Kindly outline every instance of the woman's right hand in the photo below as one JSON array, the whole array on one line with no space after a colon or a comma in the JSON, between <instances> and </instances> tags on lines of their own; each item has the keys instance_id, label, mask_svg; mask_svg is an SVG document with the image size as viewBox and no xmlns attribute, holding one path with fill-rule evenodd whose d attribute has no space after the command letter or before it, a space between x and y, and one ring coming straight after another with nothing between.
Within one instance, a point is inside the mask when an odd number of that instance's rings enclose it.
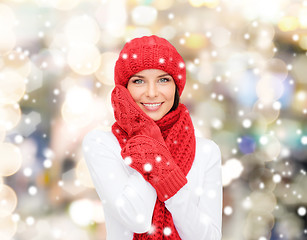
<instances>
[{"instance_id":1,"label":"woman's right hand","mask_svg":"<svg viewBox=\"0 0 307 240\"><path fill-rule=\"evenodd\" d=\"M135 102L132 97L127 88L120 85L116 85L112 92L111 96L111 100L114 111L114 115L117 122L122 129L127 133L129 138L131 138L137 135L145 135L153 138L163 143L165 143L161 133L160 129L156 123L147 115L143 111Z\"/></svg>"}]
</instances>

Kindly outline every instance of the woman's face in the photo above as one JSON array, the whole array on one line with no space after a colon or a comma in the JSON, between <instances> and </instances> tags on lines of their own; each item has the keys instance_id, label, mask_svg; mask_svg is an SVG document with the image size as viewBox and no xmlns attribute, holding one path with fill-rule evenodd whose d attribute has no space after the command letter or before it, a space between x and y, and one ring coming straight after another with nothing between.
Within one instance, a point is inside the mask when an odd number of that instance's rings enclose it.
<instances>
[{"instance_id":1,"label":"woman's face","mask_svg":"<svg viewBox=\"0 0 307 240\"><path fill-rule=\"evenodd\" d=\"M167 114L174 104L174 101L176 86L172 76L162 70L156 69L145 69L135 74L129 79L128 83L127 88L131 95L134 100L147 115L155 121L159 120L166 114Z\"/></svg>"}]
</instances>

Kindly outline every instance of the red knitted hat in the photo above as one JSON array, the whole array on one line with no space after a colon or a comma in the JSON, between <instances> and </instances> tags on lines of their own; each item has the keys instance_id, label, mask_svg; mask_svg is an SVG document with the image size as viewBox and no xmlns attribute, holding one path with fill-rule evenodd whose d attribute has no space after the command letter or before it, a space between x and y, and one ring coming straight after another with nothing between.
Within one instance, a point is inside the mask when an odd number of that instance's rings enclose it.
<instances>
[{"instance_id":1,"label":"red knitted hat","mask_svg":"<svg viewBox=\"0 0 307 240\"><path fill-rule=\"evenodd\" d=\"M181 56L177 51L175 47L170 44L166 39L153 35L151 36L144 36L140 38L136 38L126 43L121 51L118 59L115 66L115 84L121 85L126 87L130 77L136 73L146 69L158 69L162 70L166 72L172 76L175 82L180 96L185 86L186 78L186 71L185 64Z\"/></svg>"}]
</instances>

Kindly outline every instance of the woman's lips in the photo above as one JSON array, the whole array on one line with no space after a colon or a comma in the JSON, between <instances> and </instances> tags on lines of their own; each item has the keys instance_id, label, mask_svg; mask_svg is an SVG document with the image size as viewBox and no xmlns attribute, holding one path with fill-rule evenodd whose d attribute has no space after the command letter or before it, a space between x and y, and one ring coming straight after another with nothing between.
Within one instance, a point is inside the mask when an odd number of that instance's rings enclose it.
<instances>
[{"instance_id":1,"label":"woman's lips","mask_svg":"<svg viewBox=\"0 0 307 240\"><path fill-rule=\"evenodd\" d=\"M151 111L156 111L160 108L163 103L164 102L159 102L161 103L142 103L142 104L146 110Z\"/></svg>"}]
</instances>

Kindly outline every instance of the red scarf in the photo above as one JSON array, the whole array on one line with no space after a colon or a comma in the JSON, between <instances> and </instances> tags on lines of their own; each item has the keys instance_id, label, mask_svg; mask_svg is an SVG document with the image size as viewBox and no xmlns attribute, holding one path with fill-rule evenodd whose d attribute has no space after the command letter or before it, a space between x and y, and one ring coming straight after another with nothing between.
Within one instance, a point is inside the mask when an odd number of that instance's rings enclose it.
<instances>
[{"instance_id":1,"label":"red scarf","mask_svg":"<svg viewBox=\"0 0 307 240\"><path fill-rule=\"evenodd\" d=\"M159 127L167 147L171 153L175 163L179 166L183 173L187 175L194 161L196 144L195 138L194 129L189 113L185 105L180 102L177 109L167 114L162 118L155 122ZM174 225L171 213L166 209L164 202L162 202L157 198L153 212L152 223L152 231L146 233L138 234L134 233L134 237L133 240L160 240L164 239L173 240L179 240L181 239ZM129 139L127 133L124 131L116 131L116 129L121 128L122 124L138 124L125 121L120 122L122 123L115 122L112 127L112 132L116 137L122 149L124 147ZM121 110L113 107L115 113ZM138 107L136 103L134 104ZM171 234L167 233L171 232Z\"/></svg>"}]
</instances>

